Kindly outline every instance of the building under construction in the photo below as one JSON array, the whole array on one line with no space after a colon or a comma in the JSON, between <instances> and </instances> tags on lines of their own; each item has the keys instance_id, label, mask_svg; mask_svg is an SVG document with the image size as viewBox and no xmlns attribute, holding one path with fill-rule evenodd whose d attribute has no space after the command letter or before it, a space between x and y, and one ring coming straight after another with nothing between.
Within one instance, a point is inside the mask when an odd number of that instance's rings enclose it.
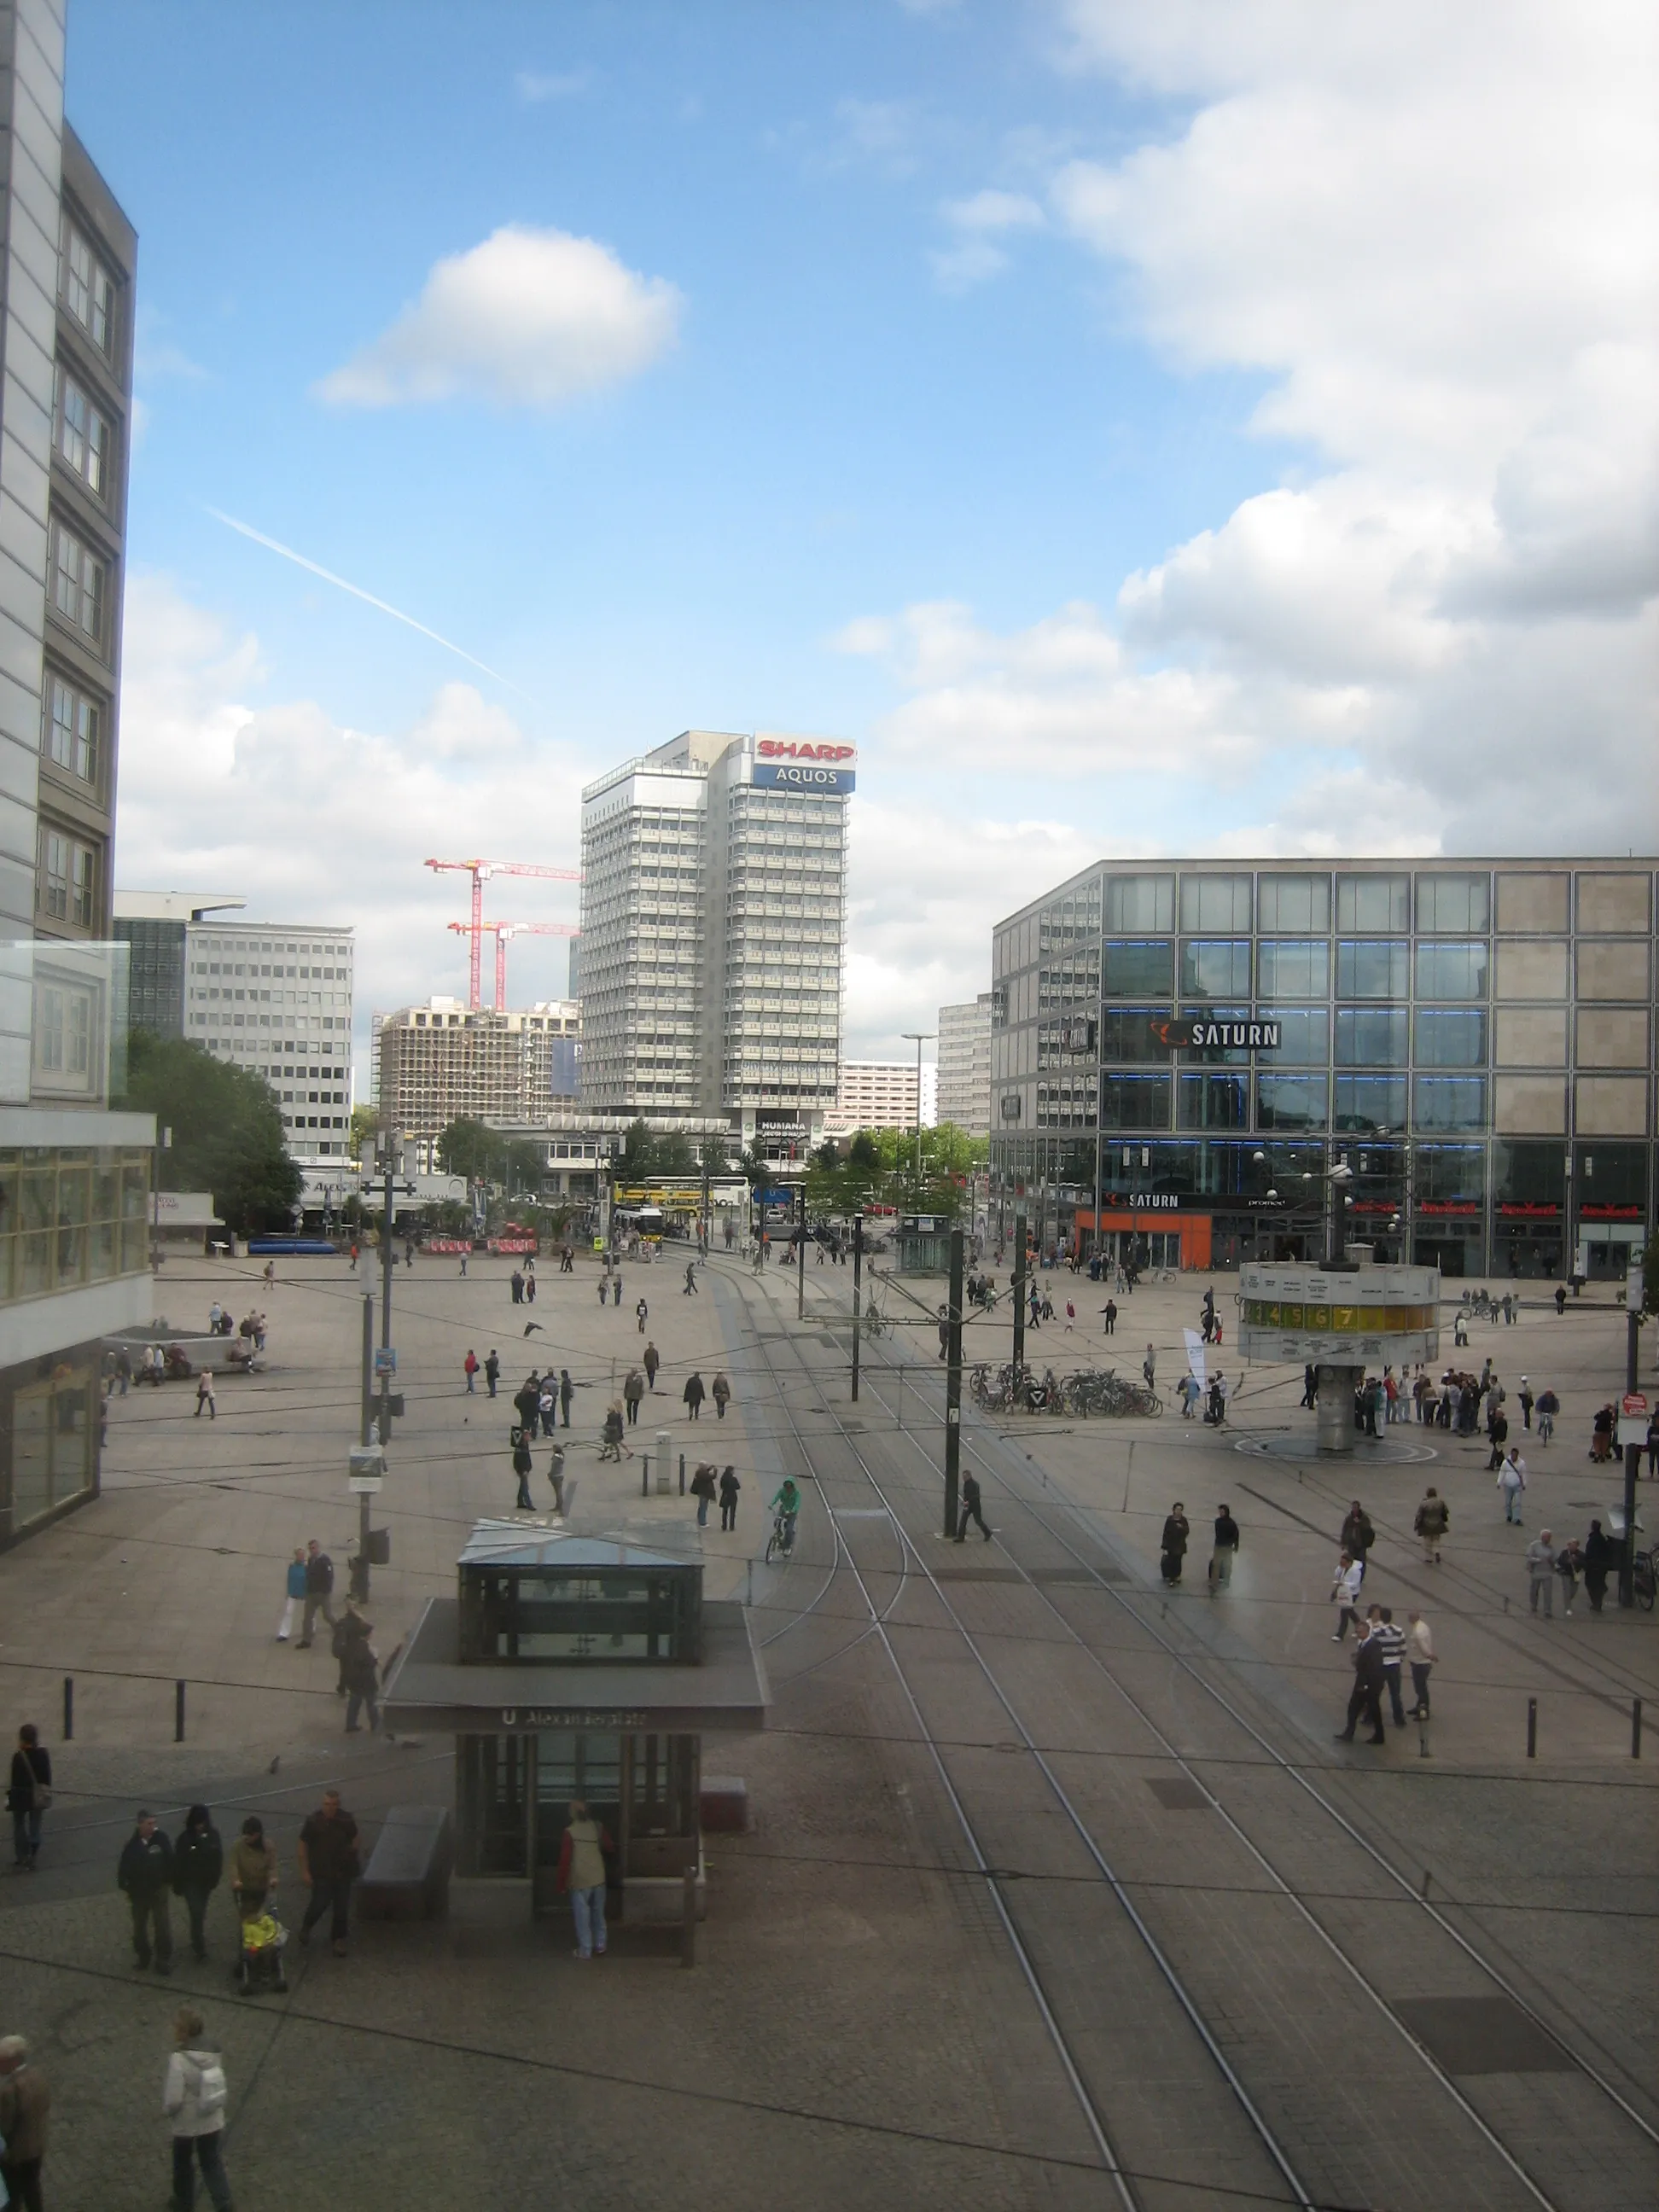
<instances>
[{"instance_id":1,"label":"building under construction","mask_svg":"<svg viewBox=\"0 0 1659 2212\"><path fill-rule=\"evenodd\" d=\"M573 1001L541 1002L524 1011L470 1008L457 998L435 996L426 1003L374 1015L373 1047L376 1101L386 1123L422 1148L431 1147L449 1123L459 1118L538 1123L576 1098L579 1006Z\"/></svg>"}]
</instances>

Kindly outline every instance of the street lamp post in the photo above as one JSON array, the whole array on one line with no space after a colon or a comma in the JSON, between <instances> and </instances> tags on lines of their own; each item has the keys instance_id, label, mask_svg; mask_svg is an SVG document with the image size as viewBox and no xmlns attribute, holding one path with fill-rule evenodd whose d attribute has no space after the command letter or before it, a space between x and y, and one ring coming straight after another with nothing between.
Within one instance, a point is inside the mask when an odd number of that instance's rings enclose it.
<instances>
[{"instance_id":1,"label":"street lamp post","mask_svg":"<svg viewBox=\"0 0 1659 2212\"><path fill-rule=\"evenodd\" d=\"M921 1046L924 1042L931 1040L937 1033L927 1032L903 1032L903 1037L916 1043L917 1097L916 1102L915 1151L915 1178L919 1187L921 1176L921 1138L922 1119L921 1087Z\"/></svg>"}]
</instances>

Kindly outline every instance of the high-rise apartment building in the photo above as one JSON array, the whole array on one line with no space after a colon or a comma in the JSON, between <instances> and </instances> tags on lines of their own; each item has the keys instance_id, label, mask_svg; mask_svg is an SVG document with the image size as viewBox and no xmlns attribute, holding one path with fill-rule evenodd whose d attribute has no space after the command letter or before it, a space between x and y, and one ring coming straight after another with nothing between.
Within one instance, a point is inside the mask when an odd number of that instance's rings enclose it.
<instances>
[{"instance_id":1,"label":"high-rise apartment building","mask_svg":"<svg viewBox=\"0 0 1659 2212\"><path fill-rule=\"evenodd\" d=\"M592 784L584 793L580 983L583 1103L614 1113L721 1115L744 1144L778 1152L811 1139L834 1102L838 1082L846 867L845 804L855 781L853 747L798 738L692 731Z\"/></svg>"},{"instance_id":2,"label":"high-rise apartment building","mask_svg":"<svg viewBox=\"0 0 1659 2212\"><path fill-rule=\"evenodd\" d=\"M836 1097L824 1117L823 1127L825 1136L845 1137L862 1129L915 1128L918 1117L918 1068L915 1061L842 1060ZM921 1124L925 1127L934 1125L937 1069L933 1063L922 1063L920 1072Z\"/></svg>"},{"instance_id":3,"label":"high-rise apartment building","mask_svg":"<svg viewBox=\"0 0 1659 2212\"><path fill-rule=\"evenodd\" d=\"M570 1106L577 1096L578 1007L570 1001L542 1002L523 1011L470 1008L455 998L434 997L425 1004L374 1015L373 1048L378 1109L387 1124L428 1154L446 1127L459 1118L542 1124L557 1109Z\"/></svg>"},{"instance_id":4,"label":"high-rise apartment building","mask_svg":"<svg viewBox=\"0 0 1659 2212\"><path fill-rule=\"evenodd\" d=\"M937 1037L938 1066L937 1115L939 1123L951 1123L974 1136L988 1136L990 1126L991 1055L991 994L988 991L969 1002L942 1006L938 1011Z\"/></svg>"},{"instance_id":5,"label":"high-rise apartment building","mask_svg":"<svg viewBox=\"0 0 1659 2212\"><path fill-rule=\"evenodd\" d=\"M0 6L0 937L101 940L109 937L137 235L63 113L64 10L54 0L6 0Z\"/></svg>"},{"instance_id":6,"label":"high-rise apartment building","mask_svg":"<svg viewBox=\"0 0 1659 2212\"><path fill-rule=\"evenodd\" d=\"M266 1079L278 1096L290 1153L297 1159L343 1160L349 1156L352 1066L354 943L350 928L228 921L206 913L185 924L185 1036L214 1054Z\"/></svg>"}]
</instances>

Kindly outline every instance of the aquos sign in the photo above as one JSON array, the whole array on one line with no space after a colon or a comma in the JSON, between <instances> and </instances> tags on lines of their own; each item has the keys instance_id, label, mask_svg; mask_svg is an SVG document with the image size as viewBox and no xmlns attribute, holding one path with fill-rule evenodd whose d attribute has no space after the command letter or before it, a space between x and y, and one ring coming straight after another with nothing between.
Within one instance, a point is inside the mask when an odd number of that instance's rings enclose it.
<instances>
[{"instance_id":1,"label":"aquos sign","mask_svg":"<svg viewBox=\"0 0 1659 2212\"><path fill-rule=\"evenodd\" d=\"M757 740L750 781L755 787L793 789L809 794L842 796L854 791L855 785L856 748L849 744L826 741L761 738Z\"/></svg>"}]
</instances>

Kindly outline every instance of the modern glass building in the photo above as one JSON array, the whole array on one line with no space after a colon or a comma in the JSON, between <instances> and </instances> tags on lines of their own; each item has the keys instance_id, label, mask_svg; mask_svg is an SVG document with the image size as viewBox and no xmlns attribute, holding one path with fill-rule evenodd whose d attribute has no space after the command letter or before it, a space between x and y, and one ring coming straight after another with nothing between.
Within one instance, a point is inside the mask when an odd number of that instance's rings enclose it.
<instances>
[{"instance_id":1,"label":"modern glass building","mask_svg":"<svg viewBox=\"0 0 1659 2212\"><path fill-rule=\"evenodd\" d=\"M1020 1210L1046 1249L1137 1252L1146 1264L1201 1267L1317 1252L1329 1169L1339 1163L1346 1235L1374 1243L1379 1257L1438 1264L1448 1275L1621 1277L1654 1218L1655 861L1626 860L1101 862L995 926L993 934L992 1164L994 1213L1005 1237Z\"/></svg>"}]
</instances>

